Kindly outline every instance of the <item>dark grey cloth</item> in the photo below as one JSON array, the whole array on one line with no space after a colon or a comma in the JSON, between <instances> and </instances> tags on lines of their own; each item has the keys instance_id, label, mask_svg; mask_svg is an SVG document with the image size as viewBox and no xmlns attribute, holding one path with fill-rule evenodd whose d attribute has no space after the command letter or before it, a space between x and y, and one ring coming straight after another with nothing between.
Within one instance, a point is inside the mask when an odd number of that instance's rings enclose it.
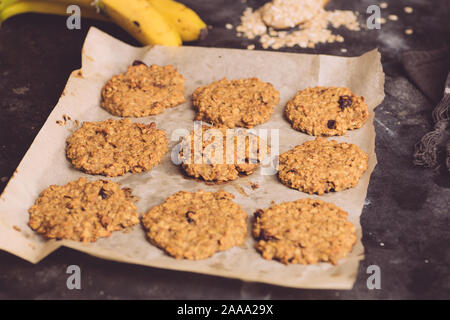
<instances>
[{"instance_id":1,"label":"dark grey cloth","mask_svg":"<svg viewBox=\"0 0 450 320\"><path fill-rule=\"evenodd\" d=\"M402 54L401 60L404 68L409 78L424 94L429 100L435 104L439 102L443 97L444 87L448 72L450 71L450 47L445 47L440 49L427 51L409 51Z\"/></svg>"},{"instance_id":2,"label":"dark grey cloth","mask_svg":"<svg viewBox=\"0 0 450 320\"><path fill-rule=\"evenodd\" d=\"M406 72L411 80L431 102L438 103L432 113L432 117L434 124L434 129L423 137L415 146L414 159L414 164L423 166L436 168L442 165L450 172L450 71L450 47L445 47L441 49L429 51L411 51L403 54L401 60Z\"/></svg>"},{"instance_id":3,"label":"dark grey cloth","mask_svg":"<svg viewBox=\"0 0 450 320\"><path fill-rule=\"evenodd\" d=\"M444 96L433 111L432 116L434 123L434 130L426 134L415 146L414 160L414 164L429 167L437 167L440 163L441 158L449 172L450 170L450 74L449 72L444 91Z\"/></svg>"}]
</instances>

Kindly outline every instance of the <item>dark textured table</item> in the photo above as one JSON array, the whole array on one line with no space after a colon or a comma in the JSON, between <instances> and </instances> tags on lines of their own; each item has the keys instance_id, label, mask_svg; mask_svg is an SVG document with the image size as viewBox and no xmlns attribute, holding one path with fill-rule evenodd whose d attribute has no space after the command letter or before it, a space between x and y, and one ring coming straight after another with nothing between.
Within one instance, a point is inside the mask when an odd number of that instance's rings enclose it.
<instances>
[{"instance_id":1,"label":"dark textured table","mask_svg":"<svg viewBox=\"0 0 450 320\"><path fill-rule=\"evenodd\" d=\"M360 265L357 282L351 291L317 290L300 290L189 273L162 270L101 260L66 248L59 249L37 265L33 265L5 252L0 252L0 298L75 299L79 298L98 299L179 299L319 299L373 299L450 298L450 225L449 221L450 181L449 176L430 169L422 169L411 164L414 143L431 128L431 111L433 106L407 79L399 61L399 54L405 50L438 48L450 40L450 5L448 0L388 0L389 6L382 15L397 14L400 20L383 24L381 30L354 32L340 30L345 37L345 43L321 45L314 49L291 48L283 51L343 55L341 48L347 48L346 56L355 56L377 47L381 50L386 78L386 99L376 110L376 150L379 162L372 176L364 209L361 219L366 258ZM56 103L71 71L80 67L80 54L83 41L90 26L95 26L131 44L137 44L126 33L112 24L83 20L81 30L70 31L65 28L65 18L29 14L13 18L5 23L0 30L0 193L4 188L8 180ZM240 14L246 6L258 7L264 1L250 1L243 5L239 0L189 0L184 2L196 10L212 28L207 39L193 45L235 48L246 48L248 44L258 42L236 37L235 32L225 29L225 23L238 24ZM344 8L359 11L363 20L367 6L379 2L374 0L333 0L328 8ZM82 290L68 290L66 268L73 264L80 265L82 272ZM366 285L368 265L374 265L381 267L381 290L369 290ZM413 6L414 12L408 15L402 10L405 5ZM407 37L404 32L405 28L413 28L414 34Z\"/></svg>"}]
</instances>

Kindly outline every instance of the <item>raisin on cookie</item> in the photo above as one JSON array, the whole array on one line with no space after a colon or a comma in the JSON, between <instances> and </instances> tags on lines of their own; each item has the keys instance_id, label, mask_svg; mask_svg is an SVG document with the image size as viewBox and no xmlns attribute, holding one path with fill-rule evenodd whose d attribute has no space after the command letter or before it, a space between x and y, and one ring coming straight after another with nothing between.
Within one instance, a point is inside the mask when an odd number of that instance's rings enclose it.
<instances>
[{"instance_id":1,"label":"raisin on cookie","mask_svg":"<svg viewBox=\"0 0 450 320\"><path fill-rule=\"evenodd\" d=\"M84 122L82 126L67 139L66 148L66 155L74 167L88 174L101 175L112 177L123 175L128 172L136 173L147 171L161 162L162 158L168 152L168 145L165 132L156 128L155 124L134 123L127 119L116 120L108 119L110 120L95 122Z\"/></svg>"},{"instance_id":2,"label":"raisin on cookie","mask_svg":"<svg viewBox=\"0 0 450 320\"><path fill-rule=\"evenodd\" d=\"M234 195L221 190L217 192L205 192L200 190L196 192L180 191L170 196L160 205L155 206L142 217L142 222L150 242L163 250L170 255L178 259L184 258L194 260L205 259L220 251L224 251L244 243L247 233L247 213L237 204L233 201Z\"/></svg>"},{"instance_id":3,"label":"raisin on cookie","mask_svg":"<svg viewBox=\"0 0 450 320\"><path fill-rule=\"evenodd\" d=\"M349 130L361 128L368 118L369 114L368 107L364 101L364 97L355 95L348 88L338 87L316 87L304 89L300 91L287 103L285 111L286 116L294 129L301 131L314 136L329 136L344 135Z\"/></svg>"},{"instance_id":4,"label":"raisin on cookie","mask_svg":"<svg viewBox=\"0 0 450 320\"><path fill-rule=\"evenodd\" d=\"M130 227L139 223L139 214L130 189L121 189L119 184L110 181L100 180L90 182L84 178L79 179L62 186L53 185L44 190L39 196L35 203L29 210L29 226L47 239L66 239L83 242L93 242L102 237L109 237L113 232Z\"/></svg>"},{"instance_id":5,"label":"raisin on cookie","mask_svg":"<svg viewBox=\"0 0 450 320\"><path fill-rule=\"evenodd\" d=\"M282 183L289 187L306 193L313 194L315 193L320 195L332 191L341 191L356 186L362 174L366 171L368 163L368 155L357 146L349 143L339 143L334 140L328 140L325 138L319 137L314 140L306 142L280 155L279 159L278 176Z\"/></svg>"},{"instance_id":6,"label":"raisin on cookie","mask_svg":"<svg viewBox=\"0 0 450 320\"><path fill-rule=\"evenodd\" d=\"M245 129L228 129L203 125L202 127L191 131L189 135L183 138L180 144L179 158L182 168L187 175L196 178L200 178L206 181L221 182L231 181L237 179L239 175L250 175L258 168L259 164L269 152L269 148L262 139L255 135L247 133Z\"/></svg>"},{"instance_id":7,"label":"raisin on cookie","mask_svg":"<svg viewBox=\"0 0 450 320\"><path fill-rule=\"evenodd\" d=\"M255 247L261 254L263 258L270 260L277 260L285 264L313 264L321 262L326 262L337 264L338 260L346 256L352 249L356 241L355 226L347 220L347 213L335 205L321 200L304 199L291 202L286 202L272 206L264 210L257 210L254 215L253 235L257 242Z\"/></svg>"},{"instance_id":8,"label":"raisin on cookie","mask_svg":"<svg viewBox=\"0 0 450 320\"><path fill-rule=\"evenodd\" d=\"M193 105L197 113L195 120L202 120L218 126L222 126L230 128L239 127L251 128L257 125L267 122L271 116L276 105L278 104L280 96L278 91L274 89L272 84L263 82L256 78L241 79L229 81L225 78L201 87L197 88L192 95Z\"/></svg>"},{"instance_id":9,"label":"raisin on cookie","mask_svg":"<svg viewBox=\"0 0 450 320\"><path fill-rule=\"evenodd\" d=\"M171 65L162 66L154 65L148 66L141 62L135 61L128 69L125 73L114 76L106 83L102 90L102 99L101 106L113 115L124 117L143 117L162 113L166 108L170 108L176 106L185 102L185 81L182 75Z\"/></svg>"}]
</instances>

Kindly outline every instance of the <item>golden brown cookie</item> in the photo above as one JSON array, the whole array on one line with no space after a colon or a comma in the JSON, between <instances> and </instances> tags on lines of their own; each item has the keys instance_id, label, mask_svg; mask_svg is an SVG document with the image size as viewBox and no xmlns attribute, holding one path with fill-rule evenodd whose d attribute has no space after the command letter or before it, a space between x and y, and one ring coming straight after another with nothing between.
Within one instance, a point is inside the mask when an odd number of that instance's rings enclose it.
<instances>
[{"instance_id":1,"label":"golden brown cookie","mask_svg":"<svg viewBox=\"0 0 450 320\"><path fill-rule=\"evenodd\" d=\"M227 192L221 190L217 192L205 192L200 190L196 192L180 191L170 196L160 205L154 207L142 217L142 223L147 232L148 239L153 244L164 250L170 255L178 259L182 258L196 260L208 258L218 251L224 251L244 243L247 233L247 213L237 204L231 200L235 197Z\"/></svg>"},{"instance_id":2,"label":"golden brown cookie","mask_svg":"<svg viewBox=\"0 0 450 320\"><path fill-rule=\"evenodd\" d=\"M192 131L188 136L183 138L180 145L179 159L182 167L186 174L191 177L200 178L206 181L223 182L237 179L239 175L250 175L256 170L259 164L269 152L269 148L264 141L255 135L247 133L245 129L232 129L213 127L205 125Z\"/></svg>"},{"instance_id":3,"label":"golden brown cookie","mask_svg":"<svg viewBox=\"0 0 450 320\"><path fill-rule=\"evenodd\" d=\"M136 173L147 171L159 163L168 150L168 145L165 132L156 128L155 124L132 123L129 119L115 120L110 119L105 121L83 123L82 127L70 136L67 140L66 153L67 157L72 163L75 168L90 174L95 174L113 177L122 175L128 172Z\"/></svg>"},{"instance_id":4,"label":"golden brown cookie","mask_svg":"<svg viewBox=\"0 0 450 320\"><path fill-rule=\"evenodd\" d=\"M268 121L272 114L275 107L279 101L279 92L275 90L272 84L263 82L256 78L252 78L235 80L230 81L225 78L202 87L197 88L192 95L193 99L193 104L196 111L196 120L202 120L216 125L230 128L239 127L243 127L250 128Z\"/></svg>"},{"instance_id":5,"label":"golden brown cookie","mask_svg":"<svg viewBox=\"0 0 450 320\"><path fill-rule=\"evenodd\" d=\"M357 96L351 92L348 88L336 87L316 87L304 89L298 92L287 104L285 111L287 117L294 129L316 136L327 136L344 135L347 131L362 127L368 118L369 114L368 107L364 101L364 97Z\"/></svg>"},{"instance_id":6,"label":"golden brown cookie","mask_svg":"<svg viewBox=\"0 0 450 320\"><path fill-rule=\"evenodd\" d=\"M159 114L163 112L166 108L170 108L185 102L185 89L183 76L171 65L164 66L152 65L148 67L142 62L136 61L128 69L125 73L114 76L106 83L102 90L102 99L101 106L113 115L124 117L141 117Z\"/></svg>"},{"instance_id":7,"label":"golden brown cookie","mask_svg":"<svg viewBox=\"0 0 450 320\"><path fill-rule=\"evenodd\" d=\"M255 212L255 220L253 226L253 235L257 241L255 248L261 253L263 258L270 260L274 259L286 264L314 264L320 262L328 262L335 264L349 253L356 242L355 226L347 220L347 213L335 205L321 200L303 199L291 202L285 202L271 207L265 210L259 210Z\"/></svg>"},{"instance_id":8,"label":"golden brown cookie","mask_svg":"<svg viewBox=\"0 0 450 320\"><path fill-rule=\"evenodd\" d=\"M66 239L84 242L93 242L102 237L109 237L113 231L121 230L139 223L139 215L130 189L121 189L119 184L110 181L100 180L90 182L83 177L78 180L70 182L63 186L53 185L44 190L40 195L33 206L29 209L29 226L38 233L49 239Z\"/></svg>"},{"instance_id":9,"label":"golden brown cookie","mask_svg":"<svg viewBox=\"0 0 450 320\"><path fill-rule=\"evenodd\" d=\"M278 175L282 183L292 188L311 194L316 193L320 195L327 192L347 189L356 186L361 176L367 168L368 162L368 155L357 146L349 143L339 143L334 140L319 137L314 140L306 142L280 155L279 160Z\"/></svg>"}]
</instances>

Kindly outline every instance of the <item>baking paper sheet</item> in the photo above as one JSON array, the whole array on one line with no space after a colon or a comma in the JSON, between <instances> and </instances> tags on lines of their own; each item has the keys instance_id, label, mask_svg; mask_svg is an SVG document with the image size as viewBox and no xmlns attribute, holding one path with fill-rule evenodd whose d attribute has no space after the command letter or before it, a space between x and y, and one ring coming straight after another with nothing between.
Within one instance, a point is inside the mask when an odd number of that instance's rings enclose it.
<instances>
[{"instance_id":1,"label":"baking paper sheet","mask_svg":"<svg viewBox=\"0 0 450 320\"><path fill-rule=\"evenodd\" d=\"M180 270L300 288L322 288L351 289L356 278L359 260L363 259L360 218L371 174L376 164L374 149L375 133L373 123L374 109L384 98L384 78L379 53L376 49L356 58L229 49L190 47L166 47L160 46L136 48L123 43L94 28L89 31L82 52L82 69L73 72L59 101L23 159L0 199L0 248L35 264L62 245L102 258L167 269ZM170 149L178 143L178 138L171 135L179 129L192 130L194 115L191 103L191 95L195 88L225 77L230 79L257 77L274 85L281 95L281 100L270 120L256 129L279 129L279 153L284 152L314 137L293 130L283 116L285 103L300 89L310 86L346 86L359 95L363 95L370 108L370 118L362 128L333 139L357 144L370 155L369 167L355 188L321 196L311 196L285 186L279 182L276 175L261 175L260 171L227 184L210 185L184 177L178 167L172 163L169 152L160 165L146 173L132 174L110 179L132 189L139 198L138 208L141 213L147 212L152 206L159 204L168 196L179 190L194 191L201 189L211 191L223 189L234 194L236 200L251 216L256 209L269 207L272 201L276 203L307 197L319 198L336 204L348 212L350 221L356 225L358 240L351 253L336 266L325 263L313 265L284 265L276 261L265 260L254 249L254 241L249 233L245 246L232 249L201 261L179 260L170 257L147 241L140 224L125 232L115 232L111 237L89 244L67 241L45 240L28 227L28 210L43 189L53 184L63 185L82 176L92 180L105 177L86 175L72 168L65 156L65 140L76 127L76 122L105 120L113 117L99 106L101 88L110 77L124 71L136 59L152 64L173 64L186 79L186 104L166 110L163 114L132 120L147 123L153 121L168 134ZM251 183L259 184L259 188L252 190Z\"/></svg>"}]
</instances>

